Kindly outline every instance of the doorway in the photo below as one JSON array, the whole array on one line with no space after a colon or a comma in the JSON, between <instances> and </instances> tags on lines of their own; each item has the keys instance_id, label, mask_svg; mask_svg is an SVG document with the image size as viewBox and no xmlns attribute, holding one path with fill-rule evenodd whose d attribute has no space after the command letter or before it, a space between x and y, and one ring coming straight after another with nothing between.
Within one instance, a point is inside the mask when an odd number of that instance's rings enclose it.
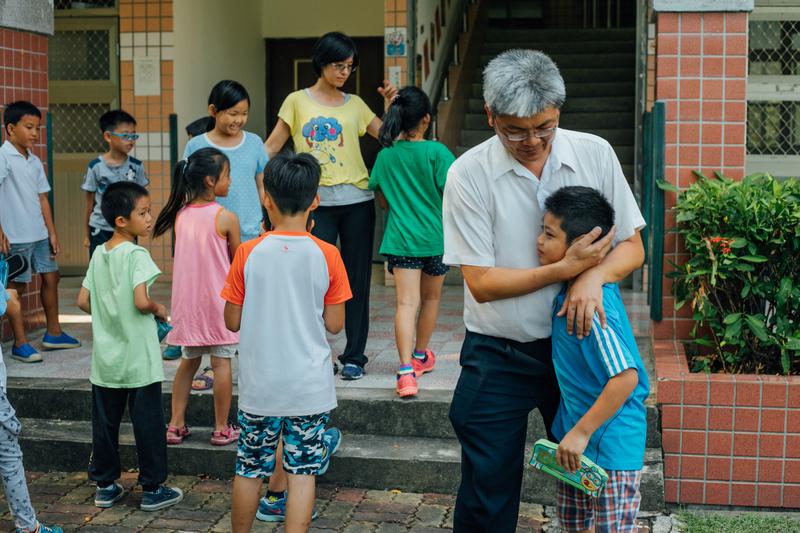
<instances>
[{"instance_id":1,"label":"doorway","mask_svg":"<svg viewBox=\"0 0 800 533\"><path fill-rule=\"evenodd\" d=\"M87 230L84 226L85 194L80 188L89 162L107 150L97 123L101 114L119 106L118 18L106 16L91 17L55 16L55 34L50 38L48 58L49 80L49 107L52 117L53 187L55 220L61 247L59 262L61 272L68 275L83 274L88 264L88 249L82 245Z\"/></svg>"},{"instance_id":2,"label":"doorway","mask_svg":"<svg viewBox=\"0 0 800 533\"><path fill-rule=\"evenodd\" d=\"M280 107L287 95L294 91L309 87L315 83L318 77L313 68L311 61L311 51L316 38L288 39L266 39L266 70L267 119L268 133L276 123ZM379 116L383 114L384 98L376 91L382 84L384 77L383 37L355 37L354 39L359 55L359 65L357 71L348 80L343 88L344 92L360 96L371 110ZM364 135L360 140L361 152L368 170L371 170L380 147L377 141L368 135ZM383 232L384 225L383 212L377 207L375 242L373 253L373 260L382 262L382 257L377 252ZM293 146L290 138L286 147Z\"/></svg>"}]
</instances>

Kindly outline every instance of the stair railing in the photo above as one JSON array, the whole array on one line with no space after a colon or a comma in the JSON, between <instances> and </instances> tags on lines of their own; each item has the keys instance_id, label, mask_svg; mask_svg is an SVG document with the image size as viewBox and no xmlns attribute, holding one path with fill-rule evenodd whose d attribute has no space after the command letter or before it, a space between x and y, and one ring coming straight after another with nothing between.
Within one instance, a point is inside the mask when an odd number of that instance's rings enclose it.
<instances>
[{"instance_id":1,"label":"stair railing","mask_svg":"<svg viewBox=\"0 0 800 533\"><path fill-rule=\"evenodd\" d=\"M458 41L461 34L469 30L468 8L477 0L458 0L459 6L456 13L461 13L461 25L454 23L446 25L443 38L446 45L442 48L448 52L444 61L439 62L434 73L432 92L430 96L434 112L430 129L432 140L438 140L436 111L440 102L446 102L450 100L449 72L451 66L457 66L461 60L459 53Z\"/></svg>"}]
</instances>

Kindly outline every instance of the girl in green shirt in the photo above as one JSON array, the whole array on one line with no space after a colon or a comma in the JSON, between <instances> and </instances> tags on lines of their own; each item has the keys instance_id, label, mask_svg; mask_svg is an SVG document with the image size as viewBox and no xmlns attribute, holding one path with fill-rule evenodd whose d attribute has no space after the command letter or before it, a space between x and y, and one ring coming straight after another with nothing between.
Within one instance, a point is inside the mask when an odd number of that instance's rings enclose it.
<instances>
[{"instance_id":1,"label":"girl in green shirt","mask_svg":"<svg viewBox=\"0 0 800 533\"><path fill-rule=\"evenodd\" d=\"M399 91L386 112L378 139L385 148L378 154L369 182L369 188L379 191L379 201L388 212L380 253L387 257L389 271L394 275L397 299L395 319L395 335L400 361L396 384L397 393L402 397L413 396L418 392L417 377L434 369L435 355L428 347L436 322L444 277L448 269L442 262L443 249L442 200L447 171L455 158L444 145L424 138L431 120L432 108L430 100L420 88L409 86Z\"/></svg>"}]
</instances>

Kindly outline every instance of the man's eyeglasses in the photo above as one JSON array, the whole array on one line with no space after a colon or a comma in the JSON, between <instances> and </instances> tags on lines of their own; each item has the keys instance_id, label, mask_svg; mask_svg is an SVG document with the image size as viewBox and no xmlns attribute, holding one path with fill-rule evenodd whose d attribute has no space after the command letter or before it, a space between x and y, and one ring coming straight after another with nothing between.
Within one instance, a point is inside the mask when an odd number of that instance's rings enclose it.
<instances>
[{"instance_id":1,"label":"man's eyeglasses","mask_svg":"<svg viewBox=\"0 0 800 533\"><path fill-rule=\"evenodd\" d=\"M351 63L332 63L330 64L337 72L342 73L348 72L352 73L356 72L357 68L358 67Z\"/></svg>"},{"instance_id":2,"label":"man's eyeglasses","mask_svg":"<svg viewBox=\"0 0 800 533\"><path fill-rule=\"evenodd\" d=\"M133 133L119 133L108 131L109 134L118 137L127 141L133 141L137 140L140 136L139 134Z\"/></svg>"},{"instance_id":3,"label":"man's eyeglasses","mask_svg":"<svg viewBox=\"0 0 800 533\"><path fill-rule=\"evenodd\" d=\"M511 133L507 133L500 129L495 122L495 130L509 141L514 142L522 142L527 140L531 137L533 137L546 141L550 140L555 134L558 127L558 124L550 128Z\"/></svg>"}]
</instances>

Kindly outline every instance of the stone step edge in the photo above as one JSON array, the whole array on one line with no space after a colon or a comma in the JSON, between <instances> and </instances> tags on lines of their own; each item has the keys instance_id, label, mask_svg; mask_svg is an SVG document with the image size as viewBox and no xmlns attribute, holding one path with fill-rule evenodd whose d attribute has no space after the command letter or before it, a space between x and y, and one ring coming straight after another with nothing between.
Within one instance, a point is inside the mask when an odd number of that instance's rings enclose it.
<instances>
[{"instance_id":1,"label":"stone step edge","mask_svg":"<svg viewBox=\"0 0 800 533\"><path fill-rule=\"evenodd\" d=\"M436 492L453 494L457 490L460 468L460 449L455 439L378 437L367 435L345 434L339 451L321 481L343 486L385 490L392 489L414 492ZM82 471L91 451L91 435L85 422L78 422L23 419L23 431L20 439L27 468L34 470ZM175 475L195 475L208 474L213 477L228 478L232 476L236 450L234 443L224 447L211 446L206 438L189 438L184 444L169 447L169 473ZM647 449L642 479L642 511L660 511L664 509L662 453L660 449ZM554 479L531 467L525 465L522 500L552 506L555 492ZM130 423L121 425L120 448L121 459L124 467L133 467L136 463L135 447ZM211 428L196 427L197 437L204 434L210 435ZM529 459L531 443L527 443L524 458Z\"/></svg>"}]
</instances>

